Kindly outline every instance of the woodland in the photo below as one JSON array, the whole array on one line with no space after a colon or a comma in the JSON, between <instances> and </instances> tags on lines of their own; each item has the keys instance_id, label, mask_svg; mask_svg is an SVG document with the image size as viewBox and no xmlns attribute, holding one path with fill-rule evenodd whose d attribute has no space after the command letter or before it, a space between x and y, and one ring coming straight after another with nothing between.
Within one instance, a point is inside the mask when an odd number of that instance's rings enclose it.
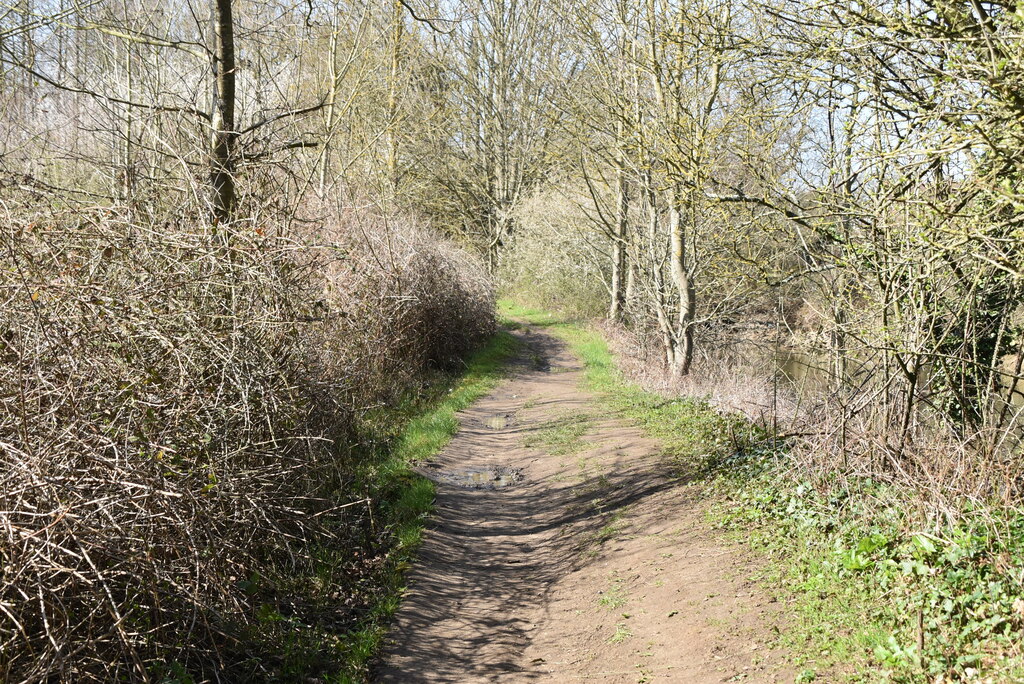
<instances>
[{"instance_id":1,"label":"woodland","mask_svg":"<svg viewBox=\"0 0 1024 684\"><path fill-rule=\"evenodd\" d=\"M928 681L967 680L1018 657L1024 623L1024 462L1021 455L1024 342L1024 8L1012 0L449 0L8 0L0 11L0 679L12 682L163 681L307 681L355 658L361 664L333 681L360 681L372 647L353 637L384 601L405 540L394 523L412 475L386 467L403 422L439 395L498 331L498 296L592 322L614 343L624 374L667 397L694 397L758 427L776 468L838 511L867 487L883 487L918 529L911 575L921 613L908 649L868 650L873 662L932 668ZM894 535L870 526L855 536L843 570L873 582ZM982 655L965 659L964 641L939 641L924 666L925 632L949 624ZM970 561L955 590L928 583Z\"/></svg>"}]
</instances>

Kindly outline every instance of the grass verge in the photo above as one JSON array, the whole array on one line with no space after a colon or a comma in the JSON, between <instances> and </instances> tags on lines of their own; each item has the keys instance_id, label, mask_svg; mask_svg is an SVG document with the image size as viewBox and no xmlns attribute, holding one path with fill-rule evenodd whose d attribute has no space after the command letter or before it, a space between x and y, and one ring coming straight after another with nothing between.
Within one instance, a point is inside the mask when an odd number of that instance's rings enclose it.
<instances>
[{"instance_id":1,"label":"grass verge","mask_svg":"<svg viewBox=\"0 0 1024 684\"><path fill-rule=\"evenodd\" d=\"M262 645L249 681L318 682L345 684L367 681L373 659L378 655L391 619L404 594L406 573L414 560L436 493L432 482L413 471L413 466L439 453L459 429L457 413L492 390L504 376L508 362L519 350L518 339L502 330L467 361L464 371L455 375L441 375L399 405L378 410L363 418L365 436L353 455L358 465L355 482L342 490L349 499L353 492L365 492L366 502L357 501L347 505L369 505L369 523L364 530L339 530L339 537L348 541L331 546L305 550L313 560L307 573L283 566L273 577L253 577L246 581L257 595L266 595L248 641ZM298 618L299 611L291 610L293 604L313 605L312 613L324 616L310 623ZM165 681L186 684L192 680L172 667L161 676ZM354 620L329 617L333 613L359 616Z\"/></svg>"},{"instance_id":2,"label":"grass verge","mask_svg":"<svg viewBox=\"0 0 1024 684\"><path fill-rule=\"evenodd\" d=\"M767 562L759 580L791 603L791 620L781 642L792 652L802 681L897 682L1024 682L1024 658L1021 635L1024 625L1024 517L1017 511L962 501L960 510L929 510L914 492L865 479L837 479L836 483L803 481L798 472L768 469L746 472L720 474L715 484L723 494L710 513L712 521L748 542Z\"/></svg>"},{"instance_id":3,"label":"grass verge","mask_svg":"<svg viewBox=\"0 0 1024 684\"><path fill-rule=\"evenodd\" d=\"M906 682L1024 682L1024 514L977 502L964 502L960 510L928 510L916 493L869 480L809 481L791 461L785 445L777 444L766 431L736 416L720 416L708 402L691 398L670 399L647 392L621 377L603 335L576 321L506 301L501 302L502 316L549 330L565 341L584 363L587 384L606 404L659 440L687 480L705 488L710 502L708 520L758 550L764 568L757 577L764 588L786 602L789 619L780 637L798 670L797 681Z\"/></svg>"},{"instance_id":4,"label":"grass verge","mask_svg":"<svg viewBox=\"0 0 1024 684\"><path fill-rule=\"evenodd\" d=\"M436 388L432 395L396 412L408 415L394 445L360 474L368 489L379 492L384 499L382 524L390 529L395 542L387 567L381 597L362 621L359 629L345 636L343 648L346 658L345 673L338 682L358 682L366 672L370 661L378 652L391 617L398 608L404 589L405 574L415 557L435 495L434 483L412 471L413 465L430 459L443 449L460 428L456 414L491 391L505 374L507 364L519 347L518 341L506 331L500 331L488 344L469 359L464 373L450 386Z\"/></svg>"}]
</instances>

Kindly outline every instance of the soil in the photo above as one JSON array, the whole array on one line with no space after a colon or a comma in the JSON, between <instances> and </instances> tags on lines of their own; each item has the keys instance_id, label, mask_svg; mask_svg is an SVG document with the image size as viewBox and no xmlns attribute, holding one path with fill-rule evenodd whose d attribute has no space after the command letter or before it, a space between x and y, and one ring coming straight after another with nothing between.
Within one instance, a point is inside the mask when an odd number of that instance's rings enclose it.
<instances>
[{"instance_id":1,"label":"soil","mask_svg":"<svg viewBox=\"0 0 1024 684\"><path fill-rule=\"evenodd\" d=\"M707 525L701 487L684 481L661 454L658 444L601 408L581 386L581 365L560 342L541 330L520 331L529 353L495 392L460 414L461 430L438 458L420 470L437 483L436 509L387 640L376 678L378 682L528 682L537 681L666 682L793 681L782 653L773 647L783 618L781 606L759 592L749 577L756 569L751 558Z\"/></svg>"}]
</instances>

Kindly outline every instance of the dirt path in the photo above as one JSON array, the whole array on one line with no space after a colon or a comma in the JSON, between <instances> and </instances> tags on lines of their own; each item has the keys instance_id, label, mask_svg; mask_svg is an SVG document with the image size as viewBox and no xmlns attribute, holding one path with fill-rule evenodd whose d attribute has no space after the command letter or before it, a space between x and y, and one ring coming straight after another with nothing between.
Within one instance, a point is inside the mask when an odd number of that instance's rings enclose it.
<instances>
[{"instance_id":1,"label":"dirt path","mask_svg":"<svg viewBox=\"0 0 1024 684\"><path fill-rule=\"evenodd\" d=\"M782 669L781 656L768 648L780 609L759 595L746 579L752 569L740 550L708 531L695 489L672 477L655 443L630 426L605 414L580 387L580 364L559 341L540 331L525 331L529 358L490 395L460 415L462 428L446 450L424 472L438 483L436 512L391 631L377 676L379 682L571 681L636 682L792 681L792 674Z\"/></svg>"}]
</instances>

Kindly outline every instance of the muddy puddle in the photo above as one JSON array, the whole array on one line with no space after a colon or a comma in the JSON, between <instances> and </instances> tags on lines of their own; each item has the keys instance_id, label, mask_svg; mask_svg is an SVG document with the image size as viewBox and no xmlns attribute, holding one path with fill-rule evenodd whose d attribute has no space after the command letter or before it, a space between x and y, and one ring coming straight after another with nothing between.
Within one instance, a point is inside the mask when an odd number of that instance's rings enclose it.
<instances>
[{"instance_id":1,"label":"muddy puddle","mask_svg":"<svg viewBox=\"0 0 1024 684\"><path fill-rule=\"evenodd\" d=\"M485 422L487 427L493 430L502 430L512 426L515 424L515 413L502 413L489 417Z\"/></svg>"},{"instance_id":2,"label":"muddy puddle","mask_svg":"<svg viewBox=\"0 0 1024 684\"><path fill-rule=\"evenodd\" d=\"M433 474L435 479L444 482L461 487L475 489L502 489L520 482L523 478L522 469L510 466L487 466L478 468L447 471L438 471Z\"/></svg>"}]
</instances>

